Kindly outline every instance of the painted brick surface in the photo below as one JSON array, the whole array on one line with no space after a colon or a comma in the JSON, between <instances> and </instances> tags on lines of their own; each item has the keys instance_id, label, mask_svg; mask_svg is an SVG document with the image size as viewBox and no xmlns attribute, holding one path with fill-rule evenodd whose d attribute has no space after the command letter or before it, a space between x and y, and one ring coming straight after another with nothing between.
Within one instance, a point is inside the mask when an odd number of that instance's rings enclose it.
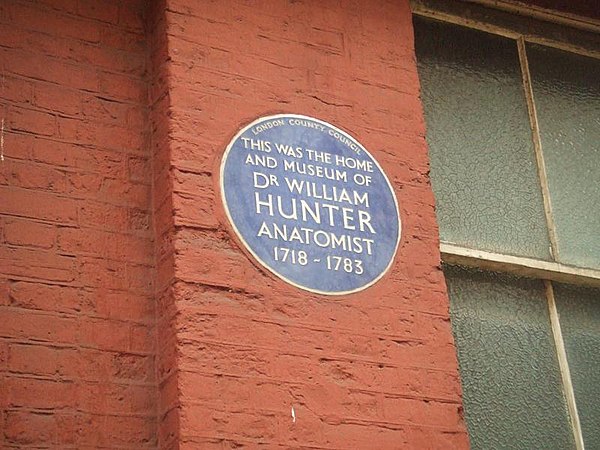
<instances>
[{"instance_id":1,"label":"painted brick surface","mask_svg":"<svg viewBox=\"0 0 600 450\"><path fill-rule=\"evenodd\" d=\"M154 85L155 183L169 194L156 215L166 265L159 304L160 376L160 441L163 448L415 448L468 448L468 441L461 413L461 392L448 312L448 302L440 262L432 192L428 178L428 163L408 1L302 2L267 0L257 2L169 0L155 12L165 39L155 36L153 64L158 69ZM220 203L218 169L223 151L237 130L259 116L284 112L311 115L339 126L357 138L379 161L393 184L400 205L403 233L398 255L389 273L371 289L341 298L329 298L294 289L256 265L235 237ZM168 117L166 126L158 117Z\"/></svg>"},{"instance_id":2,"label":"painted brick surface","mask_svg":"<svg viewBox=\"0 0 600 450\"><path fill-rule=\"evenodd\" d=\"M152 176L147 107L147 48L144 24L145 1L47 0L0 1L0 115L5 124L3 158L0 162L0 448L156 448L156 382L155 373L154 248L150 217Z\"/></svg>"},{"instance_id":3,"label":"painted brick surface","mask_svg":"<svg viewBox=\"0 0 600 450\"><path fill-rule=\"evenodd\" d=\"M159 390L157 398L158 427L157 436L159 448L170 449L179 448L180 436L178 350L179 342L176 323L178 313L173 293L175 254L173 244L175 231L173 183L171 166L172 126L170 119L171 104L170 91L170 60L167 35L166 5L163 0L153 1L148 10L147 28L152 31L148 34L149 56L151 67L151 77L149 81L149 95L151 138L151 150L153 158L153 218L155 234L156 267L155 288L157 347L156 373Z\"/></svg>"},{"instance_id":4,"label":"painted brick surface","mask_svg":"<svg viewBox=\"0 0 600 450\"><path fill-rule=\"evenodd\" d=\"M0 170L0 448L162 448L166 449L257 448L467 448L455 351L449 324L447 295L439 263L438 242L413 47L411 18L408 1L348 2L141 0L18 0L0 3L0 113L5 122L3 157ZM399 200L403 231L398 255L389 273L372 288L347 297L329 298L294 289L257 266L235 238L219 200L218 169L225 146L240 127L259 116L283 112L312 115L346 129L370 150L388 174Z\"/></svg>"}]
</instances>

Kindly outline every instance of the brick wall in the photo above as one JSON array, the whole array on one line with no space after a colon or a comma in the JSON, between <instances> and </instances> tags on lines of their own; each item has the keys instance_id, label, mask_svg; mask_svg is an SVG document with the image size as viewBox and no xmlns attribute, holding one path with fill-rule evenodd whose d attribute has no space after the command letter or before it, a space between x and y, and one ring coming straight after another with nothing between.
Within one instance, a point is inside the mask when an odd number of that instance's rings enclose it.
<instances>
[{"instance_id":1,"label":"brick wall","mask_svg":"<svg viewBox=\"0 0 600 450\"><path fill-rule=\"evenodd\" d=\"M0 448L151 448L156 446L154 352L153 239L151 227L151 162L148 143L147 112L147 59L142 0L37 0L0 1L0 115L5 121L3 159L0 163Z\"/></svg>"},{"instance_id":2,"label":"brick wall","mask_svg":"<svg viewBox=\"0 0 600 450\"><path fill-rule=\"evenodd\" d=\"M409 1L332 2L272 0L251 1L137 0L16 0L0 3L0 116L5 119L4 161L0 161L0 447L211 449L243 446L277 448L465 448L469 445L461 415L461 394L440 260L413 46ZM234 236L219 199L218 169L225 146L239 128L259 116L282 112L312 115L349 131L377 158L392 182L400 204L403 234L396 260L388 274L374 286L357 294L331 298L294 289L255 264Z\"/></svg>"},{"instance_id":3,"label":"brick wall","mask_svg":"<svg viewBox=\"0 0 600 450\"><path fill-rule=\"evenodd\" d=\"M261 2L168 0L165 15L168 89L168 187L171 191L173 230L168 239L174 269L162 307L169 312L162 323L173 344L169 380L160 385L170 401L161 407L163 445L191 449L265 445L270 448L464 448L469 445L461 415L461 394L439 253L432 193L427 176L428 164L413 47L411 18L408 1L304 2L265 0ZM259 116L281 112L307 114L330 122L354 134L379 161L390 178L398 195L404 232L397 257L389 273L373 287L358 294L334 299L294 289L256 265L241 247L226 220L218 192L218 168L223 151L237 129Z\"/></svg>"}]
</instances>

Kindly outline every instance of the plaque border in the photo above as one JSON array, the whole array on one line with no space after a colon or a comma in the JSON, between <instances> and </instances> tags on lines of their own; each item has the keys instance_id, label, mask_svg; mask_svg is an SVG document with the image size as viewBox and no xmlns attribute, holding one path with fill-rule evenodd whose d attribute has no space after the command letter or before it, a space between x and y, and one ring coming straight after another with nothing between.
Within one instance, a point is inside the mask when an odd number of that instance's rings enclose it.
<instances>
[{"instance_id":1,"label":"plaque border","mask_svg":"<svg viewBox=\"0 0 600 450\"><path fill-rule=\"evenodd\" d=\"M279 114L262 116L243 126L239 130L230 141L225 150L221 158L219 174L219 184L221 200L228 220L238 239L241 241L245 248L260 265L278 278L295 287L306 291L322 295L333 296L339 296L353 294L364 290L372 286L376 283L388 272L396 258L399 245L402 233L402 225L397 198L394 189L385 172L375 157L356 139L343 130L325 121L309 116L297 114L289 114L281 113ZM279 273L257 255L239 231L230 213L228 203L225 195L224 182L224 175L225 165L229 154L234 144L247 130L261 122L283 118L307 119L319 123L340 133L351 140L363 151L368 155L380 171L390 190L396 211L396 216L398 220L398 233L393 252L388 265L383 269L379 275L368 283L354 289L345 291L336 291L332 292L315 289L299 284L291 280Z\"/></svg>"}]
</instances>

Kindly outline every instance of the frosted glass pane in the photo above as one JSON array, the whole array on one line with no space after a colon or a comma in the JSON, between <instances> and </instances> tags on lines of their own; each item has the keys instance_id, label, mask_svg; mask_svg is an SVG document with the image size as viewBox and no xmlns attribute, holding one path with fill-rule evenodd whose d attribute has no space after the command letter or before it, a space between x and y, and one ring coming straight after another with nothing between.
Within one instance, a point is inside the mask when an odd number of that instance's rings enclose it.
<instances>
[{"instance_id":1,"label":"frosted glass pane","mask_svg":"<svg viewBox=\"0 0 600 450\"><path fill-rule=\"evenodd\" d=\"M586 449L600 449L600 290L578 288L555 284L554 288L556 301L572 380Z\"/></svg>"},{"instance_id":2,"label":"frosted glass pane","mask_svg":"<svg viewBox=\"0 0 600 450\"><path fill-rule=\"evenodd\" d=\"M484 250L545 259L550 259L549 242L526 104L523 88L516 43L508 39L456 26L423 19L416 17L415 22L417 59L427 126L427 139L430 151L432 184L436 195L437 212L442 240Z\"/></svg>"},{"instance_id":3,"label":"frosted glass pane","mask_svg":"<svg viewBox=\"0 0 600 450\"><path fill-rule=\"evenodd\" d=\"M451 301L451 316L460 367L466 420L473 449L553 449L562 450L574 448L569 421L542 282L455 268L446 268L445 272Z\"/></svg>"},{"instance_id":4,"label":"frosted glass pane","mask_svg":"<svg viewBox=\"0 0 600 450\"><path fill-rule=\"evenodd\" d=\"M527 50L542 141L542 147L547 169L550 194L558 238L559 261L580 266L600 268L600 61L532 44Z\"/></svg>"}]
</instances>

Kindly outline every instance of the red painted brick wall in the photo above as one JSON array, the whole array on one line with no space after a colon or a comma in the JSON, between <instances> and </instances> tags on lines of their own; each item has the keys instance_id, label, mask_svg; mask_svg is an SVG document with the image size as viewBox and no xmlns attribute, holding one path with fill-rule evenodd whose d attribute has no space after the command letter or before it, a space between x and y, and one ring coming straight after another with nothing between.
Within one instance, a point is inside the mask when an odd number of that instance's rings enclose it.
<instances>
[{"instance_id":1,"label":"red painted brick wall","mask_svg":"<svg viewBox=\"0 0 600 450\"><path fill-rule=\"evenodd\" d=\"M334 448L467 448L468 442L461 414L461 394L440 260L413 46L408 1L348 2L265 0L250 2L243 0L16 0L0 3L0 116L5 119L4 161L0 161L0 447L208 449L243 446ZM218 169L225 146L240 127L259 116L282 112L306 114L331 122L356 136L380 162L394 185L400 205L404 236L391 271L373 287L352 296L330 298L297 290L259 268L239 245L225 217L218 192Z\"/></svg>"},{"instance_id":2,"label":"red painted brick wall","mask_svg":"<svg viewBox=\"0 0 600 450\"><path fill-rule=\"evenodd\" d=\"M151 190L152 180L147 107L147 48L144 29L144 0L13 0L0 2L0 116L5 122L3 159L0 163L0 448L156 448L156 407L154 309L154 250L151 223Z\"/></svg>"},{"instance_id":3,"label":"red painted brick wall","mask_svg":"<svg viewBox=\"0 0 600 450\"><path fill-rule=\"evenodd\" d=\"M157 214L166 259L172 260L174 271L166 270L159 310L159 334L165 338L160 360L169 362L161 372L161 443L164 448L205 449L244 446L332 448L467 448L468 441L461 415L461 394L443 276L440 269L433 197L427 176L428 164L408 1L359 1L349 2L266 0L255 2L236 0L206 1L166 0L162 32L167 35L153 47L154 61L166 79L155 83L158 99L153 114L169 121L166 127L157 119L158 138L154 150L169 161L155 166L154 174L170 195L171 211ZM297 290L259 268L241 247L226 220L218 190L218 168L224 148L238 129L258 116L282 112L306 114L325 120L350 132L377 158L390 178L398 195L404 232L396 261L388 274L373 287L353 296L330 298ZM162 227L172 219L172 231Z\"/></svg>"}]
</instances>

